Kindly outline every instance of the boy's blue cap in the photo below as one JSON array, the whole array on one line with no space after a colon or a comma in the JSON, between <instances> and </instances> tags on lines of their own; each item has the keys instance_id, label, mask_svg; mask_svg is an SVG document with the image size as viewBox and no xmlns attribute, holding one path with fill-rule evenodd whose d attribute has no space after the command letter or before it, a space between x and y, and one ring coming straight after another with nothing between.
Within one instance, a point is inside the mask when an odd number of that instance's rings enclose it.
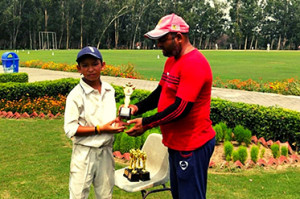
<instances>
[{"instance_id":1,"label":"boy's blue cap","mask_svg":"<svg viewBox=\"0 0 300 199\"><path fill-rule=\"evenodd\" d=\"M89 46L85 47L78 53L76 61L77 63L81 57L85 55L90 55L101 60L101 62L103 61L102 56L100 52L97 48Z\"/></svg>"}]
</instances>

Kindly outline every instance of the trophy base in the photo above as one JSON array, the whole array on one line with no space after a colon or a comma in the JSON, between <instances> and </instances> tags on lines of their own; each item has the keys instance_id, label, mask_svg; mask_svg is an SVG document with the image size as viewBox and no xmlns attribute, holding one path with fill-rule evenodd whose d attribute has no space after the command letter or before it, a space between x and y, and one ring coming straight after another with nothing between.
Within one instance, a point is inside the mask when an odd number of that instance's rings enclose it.
<instances>
[{"instance_id":1,"label":"trophy base","mask_svg":"<svg viewBox=\"0 0 300 199\"><path fill-rule=\"evenodd\" d=\"M133 170L129 168L125 168L123 176L127 178L128 178L129 175L132 171Z\"/></svg>"},{"instance_id":2,"label":"trophy base","mask_svg":"<svg viewBox=\"0 0 300 199\"><path fill-rule=\"evenodd\" d=\"M131 182L138 182L139 180L139 173L136 173L130 172L127 179Z\"/></svg>"},{"instance_id":3,"label":"trophy base","mask_svg":"<svg viewBox=\"0 0 300 199\"><path fill-rule=\"evenodd\" d=\"M141 181L145 181L150 180L150 172L148 171L142 171L141 170L140 175L139 177Z\"/></svg>"},{"instance_id":4,"label":"trophy base","mask_svg":"<svg viewBox=\"0 0 300 199\"><path fill-rule=\"evenodd\" d=\"M119 113L119 117L122 119L129 120L131 117L131 108L129 108L121 107Z\"/></svg>"}]
</instances>

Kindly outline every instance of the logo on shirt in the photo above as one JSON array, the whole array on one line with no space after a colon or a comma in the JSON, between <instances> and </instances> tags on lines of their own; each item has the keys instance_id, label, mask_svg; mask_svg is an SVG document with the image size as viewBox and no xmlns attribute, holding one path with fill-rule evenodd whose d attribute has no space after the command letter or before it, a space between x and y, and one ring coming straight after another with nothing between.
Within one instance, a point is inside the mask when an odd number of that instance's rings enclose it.
<instances>
[{"instance_id":1,"label":"logo on shirt","mask_svg":"<svg viewBox=\"0 0 300 199\"><path fill-rule=\"evenodd\" d=\"M188 166L188 162L186 161L179 161L179 164L182 170L186 170Z\"/></svg>"}]
</instances>

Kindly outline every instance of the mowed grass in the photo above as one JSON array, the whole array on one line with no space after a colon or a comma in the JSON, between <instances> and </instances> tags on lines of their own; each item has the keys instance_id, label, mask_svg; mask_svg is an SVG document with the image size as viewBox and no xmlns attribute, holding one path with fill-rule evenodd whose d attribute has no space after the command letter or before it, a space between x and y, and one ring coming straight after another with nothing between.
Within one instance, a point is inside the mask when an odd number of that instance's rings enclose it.
<instances>
[{"instance_id":1,"label":"mowed grass","mask_svg":"<svg viewBox=\"0 0 300 199\"><path fill-rule=\"evenodd\" d=\"M3 199L11 198L16 199L63 199L68 198L69 166L71 157L72 143L65 135L63 129L63 119L50 120L36 119L23 119L19 120L11 119L0 119L0 198ZM208 183L207 198L210 199L220 198L233 199L263 198L274 199L280 198L285 199L292 199L299 198L300 192L299 186L300 172L300 168L288 168L290 169L280 171L271 169L267 171L263 169L258 169L247 171L241 171L233 173L222 173L209 170ZM138 193L128 193L115 187L113 199L140 199L142 194ZM149 196L148 199L167 199L171 198L170 192L161 192ZM89 198L95 198L92 189ZM116 165L116 169L121 168L121 165Z\"/></svg>"},{"instance_id":2,"label":"mowed grass","mask_svg":"<svg viewBox=\"0 0 300 199\"><path fill-rule=\"evenodd\" d=\"M251 79L264 82L269 81L273 82L277 80L281 80L293 77L299 79L300 77L300 51L253 51L207 50L201 50L208 60L212 69L214 78L218 77L225 81L225 80L238 79L244 80ZM114 65L116 66L129 63L133 64L138 72L148 79L153 78L157 80L160 79L166 57L163 56L161 50L100 50L107 64ZM62 63L75 64L76 57L79 50L34 50L30 51L26 50L19 50L18 53L20 61L35 60L40 60L45 62L52 61L58 63ZM7 51L2 50L0 53L2 54Z\"/></svg>"}]
</instances>

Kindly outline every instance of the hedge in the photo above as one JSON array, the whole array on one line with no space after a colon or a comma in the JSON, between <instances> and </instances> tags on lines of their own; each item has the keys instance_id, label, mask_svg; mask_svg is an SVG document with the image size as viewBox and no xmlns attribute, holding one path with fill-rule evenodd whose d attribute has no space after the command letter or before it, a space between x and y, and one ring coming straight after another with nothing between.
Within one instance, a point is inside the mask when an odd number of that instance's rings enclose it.
<instances>
[{"instance_id":1,"label":"hedge","mask_svg":"<svg viewBox=\"0 0 300 199\"><path fill-rule=\"evenodd\" d=\"M27 83L28 81L28 74L26 73L2 73L4 74L0 74L0 83L14 82L23 83Z\"/></svg>"},{"instance_id":2,"label":"hedge","mask_svg":"<svg viewBox=\"0 0 300 199\"><path fill-rule=\"evenodd\" d=\"M46 96L58 96L58 94L67 95L72 89L79 81L78 79L68 78L64 79L48 81L44 81L29 83L0 83L0 98L5 98L8 100L18 100L23 98L21 97L25 97L36 98Z\"/></svg>"},{"instance_id":3,"label":"hedge","mask_svg":"<svg viewBox=\"0 0 300 199\"><path fill-rule=\"evenodd\" d=\"M220 122L225 122L227 126L233 128L238 125L241 125L251 130L252 134L258 137L263 137L267 140L271 139L275 141L280 140L282 143L287 141L291 144L296 143L297 146L300 147L300 113L298 112L276 107L266 107L258 105L241 103L231 102L225 100L217 99L212 99L211 104L211 119L215 125Z\"/></svg>"},{"instance_id":4,"label":"hedge","mask_svg":"<svg viewBox=\"0 0 300 199\"><path fill-rule=\"evenodd\" d=\"M225 122L229 128L233 128L238 125L242 125L252 131L252 135L256 135L258 137L264 137L266 140L271 139L275 141L279 140L283 142L287 141L291 144L296 143L296 146L300 147L300 113L298 112L276 107L267 107L242 103L238 103L220 99L212 99L211 104L211 119L214 125L220 122ZM46 81L31 83L0 83L0 98L5 98L8 100L17 100L23 97L28 97L33 98L45 96L57 96L58 94L67 95L71 90L79 81L79 79L68 78L52 81ZM144 98L151 93L148 91L140 90L136 89L131 97L131 103L134 103ZM114 86L116 93L116 101L122 103L124 99L124 94L122 86Z\"/></svg>"}]
</instances>

